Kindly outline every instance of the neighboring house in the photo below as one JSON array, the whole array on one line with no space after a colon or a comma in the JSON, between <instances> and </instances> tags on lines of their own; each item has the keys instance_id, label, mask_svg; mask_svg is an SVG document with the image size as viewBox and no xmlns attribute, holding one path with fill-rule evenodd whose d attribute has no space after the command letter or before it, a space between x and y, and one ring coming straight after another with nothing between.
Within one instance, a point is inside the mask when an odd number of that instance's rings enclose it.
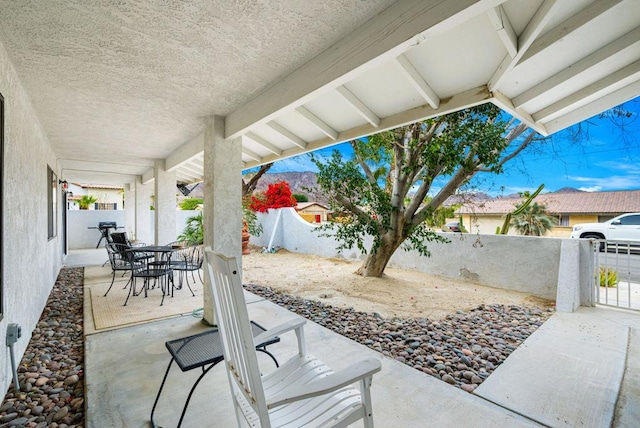
<instances>
[{"instance_id":1,"label":"neighboring house","mask_svg":"<svg viewBox=\"0 0 640 428\"><path fill-rule=\"evenodd\" d=\"M578 223L603 222L623 213L640 212L640 190L632 190L630 191L592 192L573 191L568 193L558 192L543 194L535 198L534 202L546 205L548 213L557 217L558 225L545 236L556 237L569 237L573 225ZM515 207L524 198L512 197L506 197L486 200L465 204L455 212L462 217L463 223L470 233L495 234L497 227L502 227L506 214L513 211ZM518 234L516 230L511 227L509 234Z\"/></svg>"},{"instance_id":2,"label":"neighboring house","mask_svg":"<svg viewBox=\"0 0 640 428\"><path fill-rule=\"evenodd\" d=\"M317 202L307 202L303 203L298 203L296 207L298 213L302 218L311 223L317 223L326 222L329 212L329 208L326 206Z\"/></svg>"},{"instance_id":3,"label":"neighboring house","mask_svg":"<svg viewBox=\"0 0 640 428\"><path fill-rule=\"evenodd\" d=\"M70 183L68 190L70 193L67 199L69 209L79 209L78 201L85 195L95 196L96 202L89 207L90 210L124 210L123 196L124 188L117 186L95 185L82 184L74 183Z\"/></svg>"}]
</instances>

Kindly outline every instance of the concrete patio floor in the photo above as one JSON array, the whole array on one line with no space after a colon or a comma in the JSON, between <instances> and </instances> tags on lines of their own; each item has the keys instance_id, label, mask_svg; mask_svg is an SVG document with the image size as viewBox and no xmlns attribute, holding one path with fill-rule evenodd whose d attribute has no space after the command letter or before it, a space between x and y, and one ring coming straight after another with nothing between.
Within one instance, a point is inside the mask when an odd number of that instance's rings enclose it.
<instances>
[{"instance_id":1,"label":"concrete patio floor","mask_svg":"<svg viewBox=\"0 0 640 428\"><path fill-rule=\"evenodd\" d=\"M382 371L374 377L372 391L374 418L377 427L421 427L498 426L511 427L528 426L637 427L640 423L640 314L603 308L582 308L575 314L557 313L520 346L472 395L389 358L309 321L305 331L309 351L337 370L345 367L355 359L373 356L382 360ZM190 335L208 329L199 319L187 315L110 331L95 331L86 337L85 367L87 407L86 426L95 428L110 427L150 427L149 417L155 397L170 358L164 343L169 340ZM204 426L231 427L236 423L223 364L204 377L192 399L183 426L188 427ZM183 373L174 365L156 413L156 422L164 428L176 425L186 397L200 370ZM296 315L261 298L253 296L248 299L250 317L268 329ZM90 254L86 251L69 254L66 266L102 264L105 253ZM268 347L282 362L296 350L295 335L284 335L280 343ZM266 373L274 367L267 356L260 356L261 367ZM85 325L92 323L85 304Z\"/></svg>"}]
</instances>

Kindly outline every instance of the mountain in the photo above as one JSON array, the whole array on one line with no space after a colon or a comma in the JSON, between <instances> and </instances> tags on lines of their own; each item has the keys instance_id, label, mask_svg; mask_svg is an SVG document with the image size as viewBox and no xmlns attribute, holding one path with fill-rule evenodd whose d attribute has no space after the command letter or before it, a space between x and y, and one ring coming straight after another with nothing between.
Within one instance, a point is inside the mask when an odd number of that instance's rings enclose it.
<instances>
[{"instance_id":1,"label":"mountain","mask_svg":"<svg viewBox=\"0 0 640 428\"><path fill-rule=\"evenodd\" d=\"M585 191L569 187L565 187L563 188L562 188L551 193L582 193Z\"/></svg>"}]
</instances>

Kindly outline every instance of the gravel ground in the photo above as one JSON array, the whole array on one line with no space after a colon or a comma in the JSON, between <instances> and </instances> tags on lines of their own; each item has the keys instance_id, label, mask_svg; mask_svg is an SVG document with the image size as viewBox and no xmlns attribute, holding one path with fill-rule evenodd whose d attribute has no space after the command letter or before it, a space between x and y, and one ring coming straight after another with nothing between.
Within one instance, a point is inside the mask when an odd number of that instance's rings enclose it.
<instances>
[{"instance_id":1,"label":"gravel ground","mask_svg":"<svg viewBox=\"0 0 640 428\"><path fill-rule=\"evenodd\" d=\"M553 308L543 309L527 306L483 305L469 311L459 311L440 320L432 321L426 318L384 318L379 315L338 308L275 291L268 287L246 285L247 290L264 297L287 309L399 361L466 391L471 392L499 366L518 346L553 314ZM84 426L84 404L83 268L63 268L56 282L18 369L18 374L21 390L16 393L11 385L0 408L0 427L25 427L80 428Z\"/></svg>"},{"instance_id":2,"label":"gravel ground","mask_svg":"<svg viewBox=\"0 0 640 428\"><path fill-rule=\"evenodd\" d=\"M423 372L469 392L473 391L481 383L528 337L553 314L554 310L527 306L483 305L469 311L459 311L440 320L432 321L426 318L393 318L385 319L379 315L332 307L319 302L306 300L257 285L245 285L246 289L308 319Z\"/></svg>"},{"instance_id":3,"label":"gravel ground","mask_svg":"<svg viewBox=\"0 0 640 428\"><path fill-rule=\"evenodd\" d=\"M21 388L17 393L11 385L0 408L0 427L26 427L79 428L84 426L84 375L83 290L84 268L63 268L55 284L18 369L18 377Z\"/></svg>"}]
</instances>

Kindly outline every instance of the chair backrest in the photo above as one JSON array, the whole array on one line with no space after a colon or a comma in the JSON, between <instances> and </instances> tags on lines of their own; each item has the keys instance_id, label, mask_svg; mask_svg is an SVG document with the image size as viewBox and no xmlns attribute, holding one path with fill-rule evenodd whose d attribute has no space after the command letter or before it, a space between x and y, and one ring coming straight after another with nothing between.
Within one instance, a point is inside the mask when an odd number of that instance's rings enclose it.
<instances>
[{"instance_id":1,"label":"chair backrest","mask_svg":"<svg viewBox=\"0 0 640 428\"><path fill-rule=\"evenodd\" d=\"M130 246L130 243L127 237L126 232L115 232L110 234L110 238L113 243L118 244Z\"/></svg>"},{"instance_id":2,"label":"chair backrest","mask_svg":"<svg viewBox=\"0 0 640 428\"><path fill-rule=\"evenodd\" d=\"M130 247L119 244L111 243L106 243L105 247L107 251L112 270L121 270L129 266L128 258L126 255L126 250Z\"/></svg>"},{"instance_id":3,"label":"chair backrest","mask_svg":"<svg viewBox=\"0 0 640 428\"><path fill-rule=\"evenodd\" d=\"M254 343L239 271L236 259L214 252L207 248L205 256L206 260L205 271L209 278L208 284L212 289L213 299L216 311L216 319L223 342L225 363L238 417L238 406L236 395L242 393L260 419L260 425L264 428L270 427L269 416Z\"/></svg>"}]
</instances>

